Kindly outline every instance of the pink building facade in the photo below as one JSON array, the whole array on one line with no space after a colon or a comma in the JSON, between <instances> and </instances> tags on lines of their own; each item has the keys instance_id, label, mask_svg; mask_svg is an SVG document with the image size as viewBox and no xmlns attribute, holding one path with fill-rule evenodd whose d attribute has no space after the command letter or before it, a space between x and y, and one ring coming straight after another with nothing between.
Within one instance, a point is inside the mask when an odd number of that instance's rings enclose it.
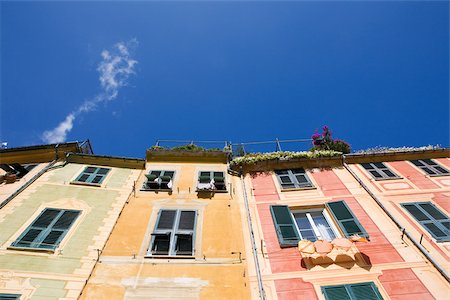
<instances>
[{"instance_id":1,"label":"pink building facade","mask_svg":"<svg viewBox=\"0 0 450 300\"><path fill-rule=\"evenodd\" d=\"M447 275L450 244L446 239L450 234L448 230L450 179L447 173L450 168L449 149L442 151L415 152L390 154L350 155L344 157L313 159L277 160L254 165L246 170L245 183L260 272L260 279L266 299L436 299L448 299L450 292ZM336 246L327 253L310 252L299 251L298 243L324 241L352 240L357 238L361 239L345 249ZM258 279L255 275L252 280L255 291ZM429 253L424 255L422 247ZM429 174L431 170L439 174Z\"/></svg>"}]
</instances>

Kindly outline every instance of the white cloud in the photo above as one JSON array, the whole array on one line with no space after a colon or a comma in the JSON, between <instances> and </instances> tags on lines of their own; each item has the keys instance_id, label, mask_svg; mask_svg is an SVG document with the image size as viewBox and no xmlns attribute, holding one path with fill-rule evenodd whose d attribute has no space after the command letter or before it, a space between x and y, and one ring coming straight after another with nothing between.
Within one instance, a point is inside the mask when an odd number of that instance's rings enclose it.
<instances>
[{"instance_id":1,"label":"white cloud","mask_svg":"<svg viewBox=\"0 0 450 300\"><path fill-rule=\"evenodd\" d=\"M42 135L42 139L47 143L57 143L64 142L66 139L67 134L70 132L73 127L73 122L75 119L75 115L71 112L57 127L51 130L47 131L45 131Z\"/></svg>"},{"instance_id":2,"label":"white cloud","mask_svg":"<svg viewBox=\"0 0 450 300\"><path fill-rule=\"evenodd\" d=\"M68 133L73 129L73 122L79 114L87 113L93 110L101 103L106 103L117 98L120 88L126 86L130 75L135 74L135 66L138 62L130 56L129 49L134 49L139 44L135 38L125 43L123 42L116 43L111 50L103 50L101 53L102 60L99 64L97 70L99 73L99 78L101 90L98 94L82 103L77 109L67 115L64 121L59 124L56 128L44 132L41 137L44 142L49 143L65 142Z\"/></svg>"}]
</instances>

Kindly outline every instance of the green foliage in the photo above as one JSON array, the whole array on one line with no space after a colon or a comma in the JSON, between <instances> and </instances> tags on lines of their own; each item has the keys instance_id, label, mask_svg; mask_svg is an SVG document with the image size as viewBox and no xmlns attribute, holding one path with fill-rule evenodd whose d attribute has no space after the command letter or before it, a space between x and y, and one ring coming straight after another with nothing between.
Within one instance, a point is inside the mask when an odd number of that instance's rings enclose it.
<instances>
[{"instance_id":1,"label":"green foliage","mask_svg":"<svg viewBox=\"0 0 450 300\"><path fill-rule=\"evenodd\" d=\"M310 159L326 157L339 157L342 153L337 151L329 150L316 150L314 151L310 151L294 152L286 151L263 153L253 153L247 154L243 156L234 158L230 163L230 167L242 166L249 165L253 165L259 162L271 160L286 160L302 158L308 158Z\"/></svg>"},{"instance_id":2,"label":"green foliage","mask_svg":"<svg viewBox=\"0 0 450 300\"><path fill-rule=\"evenodd\" d=\"M186 144L188 145L177 146L170 149L170 150L179 151L206 151L206 149L202 147L198 146L194 144Z\"/></svg>"}]
</instances>

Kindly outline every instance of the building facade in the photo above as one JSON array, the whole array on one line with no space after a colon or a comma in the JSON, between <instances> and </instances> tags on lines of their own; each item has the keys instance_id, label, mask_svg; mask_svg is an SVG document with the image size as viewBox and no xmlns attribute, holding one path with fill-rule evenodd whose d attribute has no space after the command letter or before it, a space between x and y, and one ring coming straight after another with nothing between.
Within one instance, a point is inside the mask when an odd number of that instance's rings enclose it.
<instances>
[{"instance_id":1,"label":"building facade","mask_svg":"<svg viewBox=\"0 0 450 300\"><path fill-rule=\"evenodd\" d=\"M146 167L137 180L135 193L123 210L96 267L83 292L81 299L250 299L250 294L248 268L244 240L245 211L236 187L239 183L236 178L227 173L227 164L230 153L225 151L177 151L156 149L147 151Z\"/></svg>"},{"instance_id":2,"label":"building facade","mask_svg":"<svg viewBox=\"0 0 450 300\"><path fill-rule=\"evenodd\" d=\"M258 290L257 280L261 281L266 299L448 299L450 288L444 271L448 270L449 206L449 180L446 176L449 164L449 150L445 149L437 151L424 151L390 156L385 154L337 156L333 158L273 159L235 167L244 173L255 241L260 270L260 278L251 276L252 290ZM421 234L424 253L412 240L414 235L419 242ZM401 219L403 226L398 224L391 218L391 214ZM377 195L386 206L379 206ZM432 256L437 263L433 264L427 255Z\"/></svg>"},{"instance_id":3,"label":"building facade","mask_svg":"<svg viewBox=\"0 0 450 300\"><path fill-rule=\"evenodd\" d=\"M20 171L19 162L26 170L27 164L37 164L28 174L19 175L14 183L3 182L0 188L2 192L2 207L0 211L0 299L74 299L78 298L119 215L132 190L133 184L144 165L144 160L104 157L81 153L59 153L55 158L55 147L46 148L51 161L42 163L45 158L39 159L42 149L25 150L21 149L9 149L0 153L2 168L8 170L8 176L14 172L7 168ZM65 147L60 145L56 152Z\"/></svg>"}]
</instances>

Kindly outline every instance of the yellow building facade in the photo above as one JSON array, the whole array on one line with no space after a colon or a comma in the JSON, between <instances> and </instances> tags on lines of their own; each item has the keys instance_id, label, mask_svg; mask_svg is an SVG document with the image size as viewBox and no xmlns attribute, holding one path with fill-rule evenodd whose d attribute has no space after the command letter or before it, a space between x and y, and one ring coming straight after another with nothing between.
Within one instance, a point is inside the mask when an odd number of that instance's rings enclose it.
<instances>
[{"instance_id":1,"label":"yellow building facade","mask_svg":"<svg viewBox=\"0 0 450 300\"><path fill-rule=\"evenodd\" d=\"M208 151L194 152L156 149L147 151L146 166L135 183L135 191L120 216L80 299L250 299L248 267L244 241L245 219L245 209L239 188L239 178L229 175L227 171L228 152L220 151Z\"/></svg>"}]
</instances>

